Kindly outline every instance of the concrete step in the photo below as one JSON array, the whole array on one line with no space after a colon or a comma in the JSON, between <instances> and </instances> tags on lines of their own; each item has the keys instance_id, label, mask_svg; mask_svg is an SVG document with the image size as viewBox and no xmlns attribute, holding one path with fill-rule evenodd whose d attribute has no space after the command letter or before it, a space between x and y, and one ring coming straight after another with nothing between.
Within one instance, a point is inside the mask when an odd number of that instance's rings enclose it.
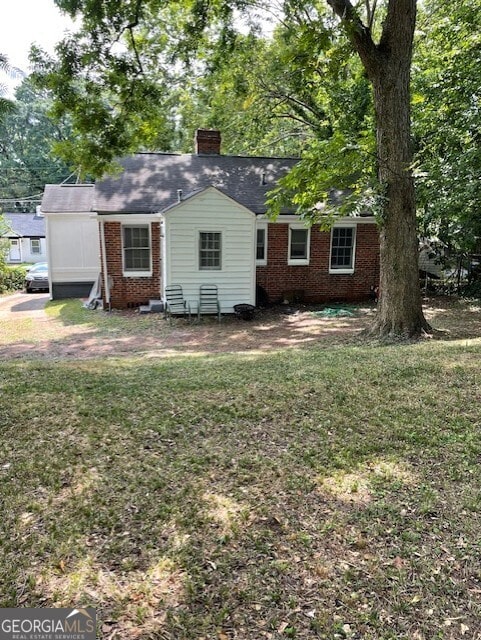
<instances>
[{"instance_id":1,"label":"concrete step","mask_svg":"<svg viewBox=\"0 0 481 640\"><path fill-rule=\"evenodd\" d=\"M139 306L139 314L148 314L152 312L150 305L143 305Z\"/></svg>"}]
</instances>

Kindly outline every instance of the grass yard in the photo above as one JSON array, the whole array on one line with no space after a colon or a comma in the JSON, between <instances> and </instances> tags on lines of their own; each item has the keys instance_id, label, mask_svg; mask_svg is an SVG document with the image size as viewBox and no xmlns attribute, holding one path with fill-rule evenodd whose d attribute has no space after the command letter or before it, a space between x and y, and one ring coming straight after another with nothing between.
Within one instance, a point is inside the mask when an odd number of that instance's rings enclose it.
<instances>
[{"instance_id":1,"label":"grass yard","mask_svg":"<svg viewBox=\"0 0 481 640\"><path fill-rule=\"evenodd\" d=\"M0 607L93 606L97 611L100 639L242 640L333 639L419 640L481 638L481 340L473 333L479 310L461 305L432 311L439 327L450 326L450 338L398 346L367 344L338 330L322 341L312 328L300 338L291 327L285 340L266 341L270 348L245 350L232 336L245 325L187 327L179 320L172 329L162 320L83 315L72 303L51 305L42 336L27 338L30 351L21 349L19 334L11 331L12 358L6 357L9 339L2 335L3 359L0 365ZM135 337L147 350L81 354L72 345L97 338L98 347L114 333L119 346ZM204 351L202 337L213 342L223 335L228 349ZM258 332L263 325L253 325L244 331ZM54 349L53 356L42 345L42 339ZM156 335L161 347L152 352Z\"/></svg>"}]
</instances>

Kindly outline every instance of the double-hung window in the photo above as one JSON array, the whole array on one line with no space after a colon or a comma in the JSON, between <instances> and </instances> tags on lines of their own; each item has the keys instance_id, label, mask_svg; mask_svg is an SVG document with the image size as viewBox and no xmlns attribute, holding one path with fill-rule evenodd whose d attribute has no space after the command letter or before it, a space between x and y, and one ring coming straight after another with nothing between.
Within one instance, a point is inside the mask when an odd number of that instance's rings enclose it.
<instances>
[{"instance_id":1,"label":"double-hung window","mask_svg":"<svg viewBox=\"0 0 481 640\"><path fill-rule=\"evenodd\" d=\"M332 228L331 237L330 270L333 273L353 273L354 269L355 242L356 232L356 226L338 226Z\"/></svg>"},{"instance_id":2,"label":"double-hung window","mask_svg":"<svg viewBox=\"0 0 481 640\"><path fill-rule=\"evenodd\" d=\"M129 274L138 273L143 274L152 270L151 259L150 225L127 225L123 227L123 260L124 272Z\"/></svg>"},{"instance_id":3,"label":"double-hung window","mask_svg":"<svg viewBox=\"0 0 481 640\"><path fill-rule=\"evenodd\" d=\"M31 238L30 243L30 251L32 255L41 253L41 246L40 239Z\"/></svg>"},{"instance_id":4,"label":"double-hung window","mask_svg":"<svg viewBox=\"0 0 481 640\"><path fill-rule=\"evenodd\" d=\"M307 228L301 225L289 225L289 232L288 263L290 265L309 265L310 241L310 228Z\"/></svg>"},{"instance_id":5,"label":"double-hung window","mask_svg":"<svg viewBox=\"0 0 481 640\"><path fill-rule=\"evenodd\" d=\"M220 232L200 232L199 237L199 270L221 270L222 260L222 241Z\"/></svg>"}]
</instances>

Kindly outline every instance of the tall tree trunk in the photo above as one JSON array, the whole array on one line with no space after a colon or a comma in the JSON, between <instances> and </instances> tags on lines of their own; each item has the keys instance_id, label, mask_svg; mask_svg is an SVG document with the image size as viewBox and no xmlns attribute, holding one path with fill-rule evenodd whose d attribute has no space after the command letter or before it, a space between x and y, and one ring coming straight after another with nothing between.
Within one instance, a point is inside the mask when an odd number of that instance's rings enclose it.
<instances>
[{"instance_id":1,"label":"tall tree trunk","mask_svg":"<svg viewBox=\"0 0 481 640\"><path fill-rule=\"evenodd\" d=\"M423 315L418 270L418 256L414 184L411 172L412 157L410 111L410 75L413 40L416 17L416 0L389 0L379 45L374 43L369 26L364 25L349 0L327 0L335 13L342 19L352 43L359 55L373 86L376 123L378 175L384 200L380 232L380 301L377 315L371 333L382 336L417 337L430 328Z\"/></svg>"},{"instance_id":2,"label":"tall tree trunk","mask_svg":"<svg viewBox=\"0 0 481 640\"><path fill-rule=\"evenodd\" d=\"M380 294L377 317L371 330L373 334L415 337L430 329L423 316L418 261L418 246L414 182L411 171L412 155L410 132L410 84L409 79L410 65L406 59L403 63L398 59L385 66L373 80L377 140L378 172L379 181L385 198L380 233Z\"/></svg>"}]
</instances>

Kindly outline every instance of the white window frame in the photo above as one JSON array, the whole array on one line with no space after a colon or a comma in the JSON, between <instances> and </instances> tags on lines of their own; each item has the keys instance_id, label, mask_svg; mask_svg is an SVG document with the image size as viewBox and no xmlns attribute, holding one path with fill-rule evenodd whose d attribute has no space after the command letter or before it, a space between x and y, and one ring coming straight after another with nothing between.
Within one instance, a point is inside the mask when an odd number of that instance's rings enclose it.
<instances>
[{"instance_id":1,"label":"white window frame","mask_svg":"<svg viewBox=\"0 0 481 640\"><path fill-rule=\"evenodd\" d=\"M268 222L262 222L257 224L256 228L255 245L256 265L263 266L267 265L267 258L268 236ZM264 258L260 259L257 258L257 230L264 230Z\"/></svg>"},{"instance_id":2,"label":"white window frame","mask_svg":"<svg viewBox=\"0 0 481 640\"><path fill-rule=\"evenodd\" d=\"M288 261L288 265L309 265L310 261L310 250L311 228L307 227L303 224L290 224L289 227L288 252L287 255ZM295 230L303 230L307 232L306 258L291 258L291 249L292 231Z\"/></svg>"},{"instance_id":3,"label":"white window frame","mask_svg":"<svg viewBox=\"0 0 481 640\"><path fill-rule=\"evenodd\" d=\"M33 255L41 255L42 252L41 247L41 240L38 238L30 238L30 254ZM37 247L34 251L34 243L37 243Z\"/></svg>"},{"instance_id":4,"label":"white window frame","mask_svg":"<svg viewBox=\"0 0 481 640\"><path fill-rule=\"evenodd\" d=\"M122 256L122 264L123 276L128 278L151 277L153 273L152 264L152 238L151 223L127 223L121 225ZM140 228L140 227L148 229L149 239L149 270L135 270L127 269L125 263L125 235L124 230L127 228Z\"/></svg>"},{"instance_id":5,"label":"white window frame","mask_svg":"<svg viewBox=\"0 0 481 640\"><path fill-rule=\"evenodd\" d=\"M198 231L198 249L197 253L198 257L198 268L199 272L208 271L222 271L223 259L223 236L222 231L218 230L202 230L204 229ZM201 238L202 234L218 234L220 237L219 262L219 266L211 267L201 266Z\"/></svg>"},{"instance_id":6,"label":"white window frame","mask_svg":"<svg viewBox=\"0 0 481 640\"><path fill-rule=\"evenodd\" d=\"M337 224L332 227L331 232L330 242L329 263L329 274L353 274L355 270L356 245L357 235L357 225L353 224ZM341 228L349 228L353 229L352 259L352 266L349 268L338 268L332 267L332 256L333 242L334 230Z\"/></svg>"}]
</instances>

